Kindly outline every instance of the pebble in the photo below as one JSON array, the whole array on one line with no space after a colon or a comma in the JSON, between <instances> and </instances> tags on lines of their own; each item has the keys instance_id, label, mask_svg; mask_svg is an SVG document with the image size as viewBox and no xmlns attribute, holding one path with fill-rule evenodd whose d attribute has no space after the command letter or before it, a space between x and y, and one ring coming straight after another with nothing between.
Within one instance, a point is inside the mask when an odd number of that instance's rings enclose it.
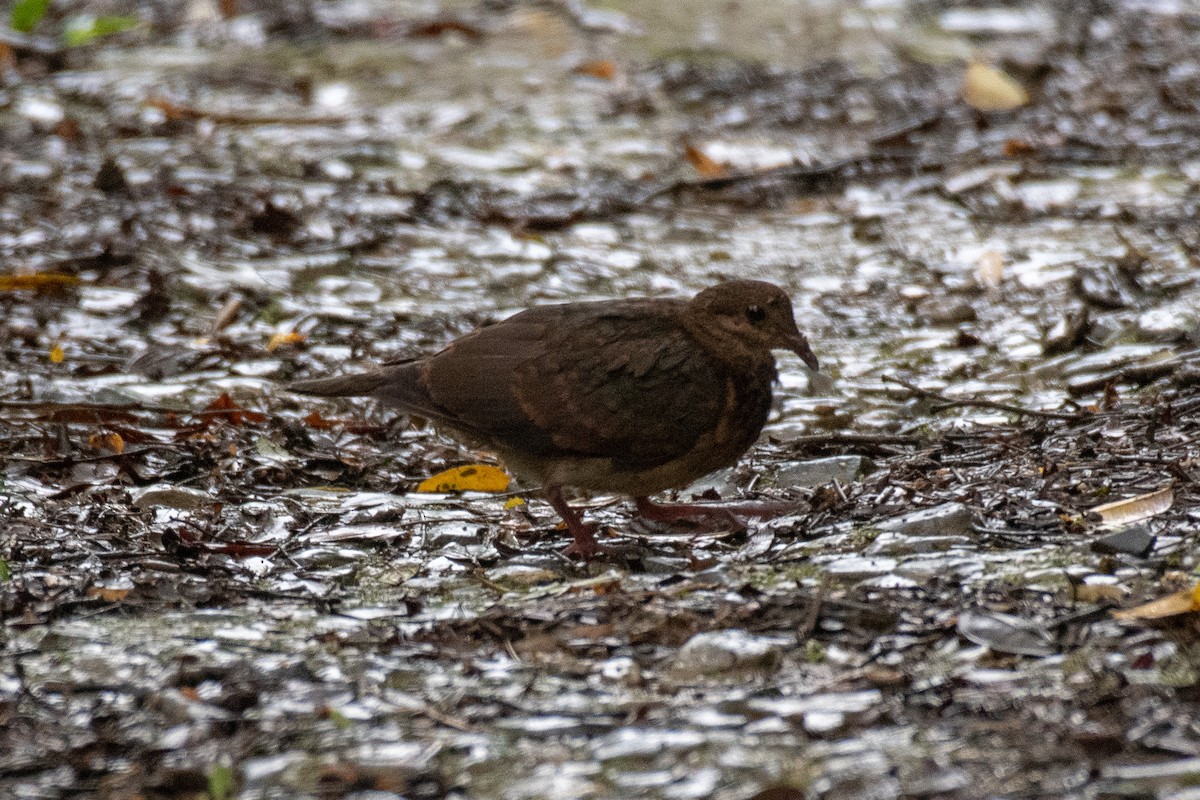
<instances>
[{"instance_id":1,"label":"pebble","mask_svg":"<svg viewBox=\"0 0 1200 800\"><path fill-rule=\"evenodd\" d=\"M776 668L782 655L782 646L777 639L754 635L742 629L728 629L699 633L691 637L677 652L671 670L677 676L690 677L750 669L764 670Z\"/></svg>"},{"instance_id":2,"label":"pebble","mask_svg":"<svg viewBox=\"0 0 1200 800\"><path fill-rule=\"evenodd\" d=\"M1132 525L1101 537L1093 541L1090 547L1093 552L1112 555L1123 554L1143 558L1147 557L1156 544L1156 538L1145 525Z\"/></svg>"},{"instance_id":3,"label":"pebble","mask_svg":"<svg viewBox=\"0 0 1200 800\"><path fill-rule=\"evenodd\" d=\"M815 487L837 482L844 484L852 483L864 470L866 458L855 455L843 455L800 462L790 465L779 470L774 478L776 486L782 488L802 487L807 488Z\"/></svg>"},{"instance_id":4,"label":"pebble","mask_svg":"<svg viewBox=\"0 0 1200 800\"><path fill-rule=\"evenodd\" d=\"M894 556L947 551L955 547L966 545L970 540L965 536L908 536L898 533L881 533L864 551L864 554L872 556L883 555Z\"/></svg>"},{"instance_id":5,"label":"pebble","mask_svg":"<svg viewBox=\"0 0 1200 800\"><path fill-rule=\"evenodd\" d=\"M882 531L896 533L908 536L967 536L972 534L972 512L962 503L952 502L916 511L884 521L878 526Z\"/></svg>"},{"instance_id":6,"label":"pebble","mask_svg":"<svg viewBox=\"0 0 1200 800\"><path fill-rule=\"evenodd\" d=\"M758 698L750 700L748 707L756 712L768 714L793 722L800 722L806 732L812 735L828 734L845 727L848 717L861 715L881 703L882 695L878 688L852 692L815 694L803 697Z\"/></svg>"}]
</instances>

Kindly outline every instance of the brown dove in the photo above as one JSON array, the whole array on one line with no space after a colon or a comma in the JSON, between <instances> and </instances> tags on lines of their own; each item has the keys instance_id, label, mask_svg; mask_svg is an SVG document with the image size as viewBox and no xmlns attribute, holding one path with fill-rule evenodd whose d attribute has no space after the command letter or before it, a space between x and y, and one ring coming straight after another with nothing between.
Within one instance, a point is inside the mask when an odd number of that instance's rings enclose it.
<instances>
[{"instance_id":1,"label":"brown dove","mask_svg":"<svg viewBox=\"0 0 1200 800\"><path fill-rule=\"evenodd\" d=\"M598 551L594 528L565 500L564 489L632 496L641 515L665 521L703 515L705 506L651 504L648 495L685 486L712 471L734 464L756 441L768 417L777 373L772 350L792 350L814 371L819 363L795 322L789 296L775 284L752 280L733 280L709 287L690 299L630 299L537 306L463 336L433 355L388 363L364 373L294 382L290 391L319 396L368 396L423 418L470 443L494 451L517 478L540 485L575 539L566 552L587 559Z\"/></svg>"}]
</instances>

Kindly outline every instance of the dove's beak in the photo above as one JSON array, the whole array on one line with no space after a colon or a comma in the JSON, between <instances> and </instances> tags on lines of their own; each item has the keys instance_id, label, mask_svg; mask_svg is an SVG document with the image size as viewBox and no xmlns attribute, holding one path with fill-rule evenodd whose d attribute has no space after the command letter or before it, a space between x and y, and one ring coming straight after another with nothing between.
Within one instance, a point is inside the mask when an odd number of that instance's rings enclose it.
<instances>
[{"instance_id":1,"label":"dove's beak","mask_svg":"<svg viewBox=\"0 0 1200 800\"><path fill-rule=\"evenodd\" d=\"M786 347L800 357L803 362L813 371L819 371L819 362L816 356L813 352L805 336L798 333L793 336L788 337Z\"/></svg>"}]
</instances>

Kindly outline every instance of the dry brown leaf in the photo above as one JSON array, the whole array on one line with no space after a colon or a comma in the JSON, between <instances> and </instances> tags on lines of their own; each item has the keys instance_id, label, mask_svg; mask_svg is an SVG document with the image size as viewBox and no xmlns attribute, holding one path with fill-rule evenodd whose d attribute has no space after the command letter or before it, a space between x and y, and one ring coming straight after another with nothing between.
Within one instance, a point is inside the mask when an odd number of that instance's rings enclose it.
<instances>
[{"instance_id":1,"label":"dry brown leaf","mask_svg":"<svg viewBox=\"0 0 1200 800\"><path fill-rule=\"evenodd\" d=\"M131 590L127 588L114 588L102 586L92 586L87 589L86 593L88 597L100 599L105 602L118 602L125 599L129 594Z\"/></svg>"},{"instance_id":2,"label":"dry brown leaf","mask_svg":"<svg viewBox=\"0 0 1200 800\"><path fill-rule=\"evenodd\" d=\"M484 38L483 30L462 20L449 18L426 21L413 25L407 32L408 37L421 38L436 37L448 34L457 34L465 38L473 40L480 40Z\"/></svg>"},{"instance_id":3,"label":"dry brown leaf","mask_svg":"<svg viewBox=\"0 0 1200 800\"><path fill-rule=\"evenodd\" d=\"M66 141L77 143L83 140L83 133L78 122L74 118L67 117L55 124L52 130L53 134Z\"/></svg>"},{"instance_id":4,"label":"dry brown leaf","mask_svg":"<svg viewBox=\"0 0 1200 800\"><path fill-rule=\"evenodd\" d=\"M1073 598L1076 602L1096 604L1101 603L1119 603L1124 600L1128 592L1127 588L1114 584L1080 584L1074 587Z\"/></svg>"},{"instance_id":5,"label":"dry brown leaf","mask_svg":"<svg viewBox=\"0 0 1200 800\"><path fill-rule=\"evenodd\" d=\"M1003 149L1003 153L1006 158L1017 158L1034 154L1036 150L1033 144L1023 139L1013 138L1006 140Z\"/></svg>"},{"instance_id":6,"label":"dry brown leaf","mask_svg":"<svg viewBox=\"0 0 1200 800\"><path fill-rule=\"evenodd\" d=\"M967 65L961 91L962 99L974 109L985 112L1010 111L1025 105L1029 102L1029 95L1022 86L1004 72L994 67L977 62L973 62Z\"/></svg>"},{"instance_id":7,"label":"dry brown leaf","mask_svg":"<svg viewBox=\"0 0 1200 800\"><path fill-rule=\"evenodd\" d=\"M238 405L227 393L223 393L208 406L204 411L199 414L205 425L209 424L216 419L224 418L233 425L240 426L246 422L257 423L263 423L268 418L262 413L247 410Z\"/></svg>"},{"instance_id":8,"label":"dry brown leaf","mask_svg":"<svg viewBox=\"0 0 1200 800\"><path fill-rule=\"evenodd\" d=\"M318 784L322 789L330 790L334 787L352 786L360 782L361 774L356 765L346 762L322 765L318 774ZM325 718L332 717L332 708L325 706L318 710L319 715Z\"/></svg>"},{"instance_id":9,"label":"dry brown leaf","mask_svg":"<svg viewBox=\"0 0 1200 800\"><path fill-rule=\"evenodd\" d=\"M107 450L119 454L124 452L125 446L124 440L120 434L111 431L110 433L94 434L89 437L89 444L93 450Z\"/></svg>"},{"instance_id":10,"label":"dry brown leaf","mask_svg":"<svg viewBox=\"0 0 1200 800\"><path fill-rule=\"evenodd\" d=\"M694 145L688 144L685 150L685 154L689 162L693 167L698 175L703 178L717 178L726 177L729 171L726 166L716 161Z\"/></svg>"},{"instance_id":11,"label":"dry brown leaf","mask_svg":"<svg viewBox=\"0 0 1200 800\"><path fill-rule=\"evenodd\" d=\"M204 115L195 109L180 104L161 96L150 96L145 101L145 105L162 112L165 118L170 121L197 120L202 119Z\"/></svg>"},{"instance_id":12,"label":"dry brown leaf","mask_svg":"<svg viewBox=\"0 0 1200 800\"><path fill-rule=\"evenodd\" d=\"M612 80L616 77L617 69L615 62L609 59L597 59L584 62L578 65L575 69L576 73L604 80Z\"/></svg>"},{"instance_id":13,"label":"dry brown leaf","mask_svg":"<svg viewBox=\"0 0 1200 800\"><path fill-rule=\"evenodd\" d=\"M303 423L309 427L318 430L327 430L332 428L337 424L323 418L318 411L314 411L302 419Z\"/></svg>"},{"instance_id":14,"label":"dry brown leaf","mask_svg":"<svg viewBox=\"0 0 1200 800\"><path fill-rule=\"evenodd\" d=\"M1174 502L1174 495L1171 486L1159 490L1134 497L1103 504L1091 509L1091 513L1098 514L1104 527L1120 527L1158 515L1168 510Z\"/></svg>"},{"instance_id":15,"label":"dry brown leaf","mask_svg":"<svg viewBox=\"0 0 1200 800\"><path fill-rule=\"evenodd\" d=\"M1193 612L1200 611L1200 583L1191 588L1182 590L1142 605L1127 610L1113 611L1112 616L1117 619L1138 620L1156 620Z\"/></svg>"}]
</instances>

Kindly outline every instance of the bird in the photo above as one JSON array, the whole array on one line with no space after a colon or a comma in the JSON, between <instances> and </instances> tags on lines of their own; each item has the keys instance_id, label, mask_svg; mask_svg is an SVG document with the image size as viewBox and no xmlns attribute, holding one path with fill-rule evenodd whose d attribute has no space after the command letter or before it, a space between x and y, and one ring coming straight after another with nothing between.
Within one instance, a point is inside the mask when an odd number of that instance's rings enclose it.
<instances>
[{"instance_id":1,"label":"bird","mask_svg":"<svg viewBox=\"0 0 1200 800\"><path fill-rule=\"evenodd\" d=\"M820 362L796 324L791 299L781 287L765 281L740 279L713 284L690 298L633 298L538 305L459 337L432 355L386 362L365 372L295 381L287 389L298 394L328 397L366 396L425 420L464 442L494 452L517 479L539 486L574 538L564 553L589 561L600 552L595 529L567 499L568 490L633 497L638 514L653 520L676 521L703 516L708 505L653 503L649 495L683 487L716 470L733 465L756 442L768 418L777 371L773 350L791 350L815 373Z\"/></svg>"}]
</instances>

